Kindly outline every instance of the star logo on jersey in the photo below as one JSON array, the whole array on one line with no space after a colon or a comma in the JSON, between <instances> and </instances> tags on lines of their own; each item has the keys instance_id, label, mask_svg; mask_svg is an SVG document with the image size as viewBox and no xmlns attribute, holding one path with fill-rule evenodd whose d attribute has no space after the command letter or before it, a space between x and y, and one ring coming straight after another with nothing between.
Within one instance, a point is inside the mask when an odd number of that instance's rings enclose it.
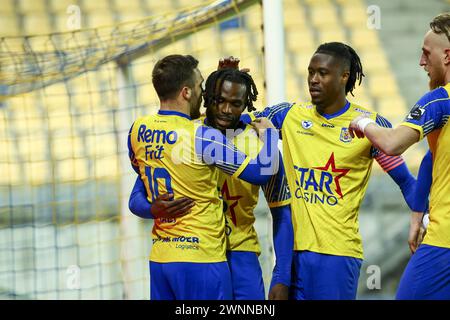
<instances>
[{"instance_id":1,"label":"star logo on jersey","mask_svg":"<svg viewBox=\"0 0 450 320\"><path fill-rule=\"evenodd\" d=\"M243 196L233 196L230 194L228 186L227 181L225 181L222 188L221 192L224 202L224 212L226 212L228 208L230 210L231 220L236 227L237 218L236 220L236 214L234 209L237 205L239 200ZM228 206L228 203L233 202L231 201L235 201L232 203Z\"/></svg>"},{"instance_id":2,"label":"star logo on jersey","mask_svg":"<svg viewBox=\"0 0 450 320\"><path fill-rule=\"evenodd\" d=\"M347 174L350 170L351 169L337 168L336 167L335 162L334 153L332 153L329 159L324 167L312 167L315 169L324 171L328 172L331 167L331 173L333 174L334 178L334 182L336 186L336 193L341 197L339 198L343 199L343 195L341 189L339 180ZM333 173L338 173L338 175L334 175Z\"/></svg>"},{"instance_id":3,"label":"star logo on jersey","mask_svg":"<svg viewBox=\"0 0 450 320\"><path fill-rule=\"evenodd\" d=\"M303 120L301 123L302 127L307 130L308 130L313 126L313 122L309 120Z\"/></svg>"}]
</instances>

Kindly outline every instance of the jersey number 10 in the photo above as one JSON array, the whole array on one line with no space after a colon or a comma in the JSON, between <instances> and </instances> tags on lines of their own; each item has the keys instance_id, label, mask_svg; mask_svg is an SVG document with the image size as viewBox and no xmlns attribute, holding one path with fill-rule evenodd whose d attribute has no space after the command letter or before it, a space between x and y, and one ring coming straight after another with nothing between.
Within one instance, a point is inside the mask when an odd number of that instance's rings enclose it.
<instances>
[{"instance_id":1,"label":"jersey number 10","mask_svg":"<svg viewBox=\"0 0 450 320\"><path fill-rule=\"evenodd\" d=\"M174 194L173 191L171 184L171 178L169 172L164 168L156 168L148 167L149 166L145 167L145 172L148 179L148 182L152 200L153 203L159 195L158 179L164 179L164 182L167 193Z\"/></svg>"}]
</instances>

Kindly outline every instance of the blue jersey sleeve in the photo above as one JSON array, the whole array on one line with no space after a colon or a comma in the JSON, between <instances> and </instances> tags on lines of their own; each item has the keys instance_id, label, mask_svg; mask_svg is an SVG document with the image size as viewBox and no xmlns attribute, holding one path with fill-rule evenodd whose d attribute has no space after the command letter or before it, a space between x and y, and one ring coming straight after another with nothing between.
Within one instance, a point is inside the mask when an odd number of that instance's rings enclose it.
<instances>
[{"instance_id":1,"label":"blue jersey sleeve","mask_svg":"<svg viewBox=\"0 0 450 320\"><path fill-rule=\"evenodd\" d=\"M128 135L127 143L128 149L128 153L132 168L138 175L140 174L139 169L138 163L135 157L135 154L132 147L131 140L131 134L133 127L134 124L133 124L130 129Z\"/></svg>"},{"instance_id":2,"label":"blue jersey sleeve","mask_svg":"<svg viewBox=\"0 0 450 320\"><path fill-rule=\"evenodd\" d=\"M416 181L414 177L410 172L404 160L401 156L389 156L385 154L381 151L374 147L372 147L372 157L377 161L384 171L388 173L389 175L399 187L408 206L411 210L414 206L414 193ZM392 128L392 124L385 118L378 114L377 114L376 118L376 122L379 126L387 128Z\"/></svg>"},{"instance_id":3,"label":"blue jersey sleeve","mask_svg":"<svg viewBox=\"0 0 450 320\"><path fill-rule=\"evenodd\" d=\"M267 107L261 111L256 111L251 114L245 114L241 116L241 121L247 124L249 124L253 119L258 118L265 117L269 119L273 124L276 128L280 130L288 112L293 107L293 103L284 102L273 106Z\"/></svg>"},{"instance_id":4,"label":"blue jersey sleeve","mask_svg":"<svg viewBox=\"0 0 450 320\"><path fill-rule=\"evenodd\" d=\"M132 213L142 218L149 219L154 219L154 217L151 213L151 205L147 198L147 194L144 183L138 175L136 180L132 191L130 195L129 204L129 208Z\"/></svg>"},{"instance_id":5,"label":"blue jersey sleeve","mask_svg":"<svg viewBox=\"0 0 450 320\"><path fill-rule=\"evenodd\" d=\"M415 191L414 204L413 211L422 212L427 211L428 207L428 199L431 187L432 181L432 154L429 150L424 157L421 163L418 174Z\"/></svg>"},{"instance_id":6,"label":"blue jersey sleeve","mask_svg":"<svg viewBox=\"0 0 450 320\"><path fill-rule=\"evenodd\" d=\"M431 132L436 129L442 128L447 122L450 116L450 99L447 92L442 86L436 89L427 93L416 103L407 116L403 124L416 129L420 132L420 137L421 139L426 136Z\"/></svg>"},{"instance_id":7,"label":"blue jersey sleeve","mask_svg":"<svg viewBox=\"0 0 450 320\"><path fill-rule=\"evenodd\" d=\"M279 153L279 169L277 173L271 177L268 183L262 186L262 189L269 207L273 207L282 206L286 204L291 198L291 194L288 185L281 153Z\"/></svg>"},{"instance_id":8,"label":"blue jersey sleeve","mask_svg":"<svg viewBox=\"0 0 450 320\"><path fill-rule=\"evenodd\" d=\"M290 205L282 206L281 207L271 208L271 211L273 219L273 236L274 248L276 259L275 267L274 268L270 288L279 283L289 286L291 279L291 268L293 252L293 245L294 239Z\"/></svg>"},{"instance_id":9,"label":"blue jersey sleeve","mask_svg":"<svg viewBox=\"0 0 450 320\"><path fill-rule=\"evenodd\" d=\"M267 183L271 176L277 172L279 166L278 161L278 148L277 144L278 134L274 129L266 129L263 138L264 145L256 158L252 159L236 148L233 143L224 136L219 130L205 126L201 126L196 130L195 150L198 157L207 164L215 166L228 175L242 179L250 183L260 185Z\"/></svg>"}]
</instances>

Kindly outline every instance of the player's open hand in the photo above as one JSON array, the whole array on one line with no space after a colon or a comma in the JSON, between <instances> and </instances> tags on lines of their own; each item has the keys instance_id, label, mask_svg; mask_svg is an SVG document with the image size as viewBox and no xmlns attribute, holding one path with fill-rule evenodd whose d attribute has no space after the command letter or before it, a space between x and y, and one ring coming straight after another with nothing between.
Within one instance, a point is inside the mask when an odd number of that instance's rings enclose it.
<instances>
[{"instance_id":1,"label":"player's open hand","mask_svg":"<svg viewBox=\"0 0 450 320\"><path fill-rule=\"evenodd\" d=\"M414 254L423 239L424 233L423 231L421 232L423 213L419 212L413 212L411 213L410 222L410 226L408 240L409 247L412 254Z\"/></svg>"},{"instance_id":2,"label":"player's open hand","mask_svg":"<svg viewBox=\"0 0 450 320\"><path fill-rule=\"evenodd\" d=\"M268 296L269 300L288 300L288 294L289 290L288 286L278 283L279 284L275 284L271 289Z\"/></svg>"},{"instance_id":3,"label":"player's open hand","mask_svg":"<svg viewBox=\"0 0 450 320\"><path fill-rule=\"evenodd\" d=\"M180 217L185 215L189 213L191 209L195 204L193 200L185 197L173 200L173 194L160 194L152 204L151 211L152 215L156 218L171 218Z\"/></svg>"},{"instance_id":4,"label":"player's open hand","mask_svg":"<svg viewBox=\"0 0 450 320\"><path fill-rule=\"evenodd\" d=\"M238 69L239 67L239 65L240 59L236 57L236 58L232 56L228 56L230 57L222 58L219 60L218 69L217 67L218 70L228 68L234 69ZM247 68L240 69L241 72L243 72L247 73L251 70Z\"/></svg>"},{"instance_id":5,"label":"player's open hand","mask_svg":"<svg viewBox=\"0 0 450 320\"><path fill-rule=\"evenodd\" d=\"M258 118L251 122L251 124L257 132L260 137L263 136L264 133L267 128L271 128L275 129L275 128L271 121L267 118Z\"/></svg>"}]
</instances>

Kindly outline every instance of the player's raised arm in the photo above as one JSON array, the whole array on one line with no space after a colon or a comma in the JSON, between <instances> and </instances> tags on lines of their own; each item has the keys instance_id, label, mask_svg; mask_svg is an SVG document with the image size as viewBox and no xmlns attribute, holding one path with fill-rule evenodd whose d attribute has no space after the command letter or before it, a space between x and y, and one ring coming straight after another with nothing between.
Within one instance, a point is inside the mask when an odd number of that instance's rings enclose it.
<instances>
[{"instance_id":1,"label":"player's raised arm","mask_svg":"<svg viewBox=\"0 0 450 320\"><path fill-rule=\"evenodd\" d=\"M381 127L373 120L363 116L358 117L353 120L348 128L353 138L355 135L359 138L366 136L372 143L376 147L388 155L398 155L404 152L408 147L422 139L434 130L442 127L450 115L450 111L449 96L445 88L440 87L424 95L415 105L411 110L403 123L394 129Z\"/></svg>"},{"instance_id":2,"label":"player's raised arm","mask_svg":"<svg viewBox=\"0 0 450 320\"><path fill-rule=\"evenodd\" d=\"M276 105L267 107L261 111L257 111L250 113L246 114L242 114L240 120L245 123L249 124L253 121L258 118L268 118L279 131L289 110L295 105L291 103L285 102Z\"/></svg>"},{"instance_id":3,"label":"player's raised arm","mask_svg":"<svg viewBox=\"0 0 450 320\"><path fill-rule=\"evenodd\" d=\"M195 144L196 153L205 163L214 165L227 174L244 180L252 184L261 185L267 183L271 176L278 171L279 164L278 161L278 148L277 144L278 138L278 132L272 127L264 128L260 126L260 138L263 142L263 147L255 158L251 158L237 149L235 145L218 130L210 127L200 126L197 130ZM264 123L267 125L270 121Z\"/></svg>"}]
</instances>

